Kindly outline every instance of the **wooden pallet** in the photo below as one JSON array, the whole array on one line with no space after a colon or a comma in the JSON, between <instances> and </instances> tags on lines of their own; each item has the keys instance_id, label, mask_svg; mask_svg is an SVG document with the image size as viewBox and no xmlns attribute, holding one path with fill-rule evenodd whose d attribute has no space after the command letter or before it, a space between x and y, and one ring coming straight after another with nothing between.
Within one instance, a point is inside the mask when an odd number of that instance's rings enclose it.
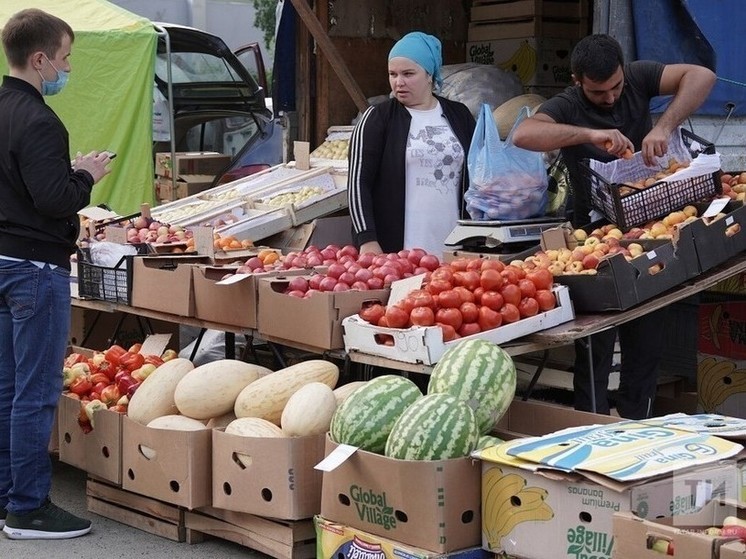
<instances>
[{"instance_id":1,"label":"wooden pallet","mask_svg":"<svg viewBox=\"0 0 746 559\"><path fill-rule=\"evenodd\" d=\"M185 512L186 539L187 543L198 543L207 535L228 540L279 559L310 559L316 556L315 530L312 519L297 521L287 521L267 518L250 514L205 507L198 510Z\"/></svg>"},{"instance_id":2,"label":"wooden pallet","mask_svg":"<svg viewBox=\"0 0 746 559\"><path fill-rule=\"evenodd\" d=\"M96 479L89 478L86 485L87 505L88 511L124 524L173 541L182 542L186 541L186 531L184 521L184 512L180 507L127 491Z\"/></svg>"}]
</instances>

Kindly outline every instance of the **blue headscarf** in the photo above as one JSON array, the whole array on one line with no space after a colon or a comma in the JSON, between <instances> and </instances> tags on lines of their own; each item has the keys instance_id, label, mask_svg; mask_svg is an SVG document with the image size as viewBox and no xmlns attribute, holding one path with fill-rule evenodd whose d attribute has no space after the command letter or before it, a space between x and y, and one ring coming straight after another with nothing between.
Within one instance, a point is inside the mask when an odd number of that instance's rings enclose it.
<instances>
[{"instance_id":1,"label":"blue headscarf","mask_svg":"<svg viewBox=\"0 0 746 559\"><path fill-rule=\"evenodd\" d=\"M431 77L439 90L442 85L442 78L440 74L440 70L442 65L442 52L441 43L439 39L431 35L420 32L410 32L397 42L392 48L389 54L388 59L390 60L395 57L404 57L413 61L422 67Z\"/></svg>"}]
</instances>

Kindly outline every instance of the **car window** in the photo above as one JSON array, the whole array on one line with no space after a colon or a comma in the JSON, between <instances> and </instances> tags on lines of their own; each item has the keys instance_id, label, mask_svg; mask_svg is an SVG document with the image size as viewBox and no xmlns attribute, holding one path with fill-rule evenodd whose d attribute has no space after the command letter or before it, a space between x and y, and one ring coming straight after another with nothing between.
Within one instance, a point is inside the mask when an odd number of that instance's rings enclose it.
<instances>
[{"instance_id":1,"label":"car window","mask_svg":"<svg viewBox=\"0 0 746 559\"><path fill-rule=\"evenodd\" d=\"M190 127L183 136L183 143L178 147L178 151L214 151L228 155L235 156L247 142L253 138L259 131L256 120L248 116L232 116L213 119Z\"/></svg>"},{"instance_id":2,"label":"car window","mask_svg":"<svg viewBox=\"0 0 746 559\"><path fill-rule=\"evenodd\" d=\"M182 53L172 53L171 57L172 63L172 75L173 83L225 82L231 82L240 81L240 78L230 66L226 64L224 59L204 53L186 52ZM167 83L168 72L167 67L167 57L165 53L159 53L156 57L155 72L158 78Z\"/></svg>"}]
</instances>

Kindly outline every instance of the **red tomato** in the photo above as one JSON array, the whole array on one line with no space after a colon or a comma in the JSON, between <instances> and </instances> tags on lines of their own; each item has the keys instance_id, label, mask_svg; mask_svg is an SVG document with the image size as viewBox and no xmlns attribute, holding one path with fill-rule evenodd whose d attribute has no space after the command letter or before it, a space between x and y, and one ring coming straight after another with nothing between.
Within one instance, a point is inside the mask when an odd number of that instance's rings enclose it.
<instances>
[{"instance_id":1,"label":"red tomato","mask_svg":"<svg viewBox=\"0 0 746 559\"><path fill-rule=\"evenodd\" d=\"M535 285L537 290L550 290L553 283L553 278L552 274L548 269L539 267L533 270L527 274L527 278L531 280Z\"/></svg>"},{"instance_id":2,"label":"red tomato","mask_svg":"<svg viewBox=\"0 0 746 559\"><path fill-rule=\"evenodd\" d=\"M361 309L359 313L360 317L367 322L373 325L379 325L380 319L384 316L385 312L384 306L379 303L370 304L364 305Z\"/></svg>"},{"instance_id":3,"label":"red tomato","mask_svg":"<svg viewBox=\"0 0 746 559\"><path fill-rule=\"evenodd\" d=\"M554 309L556 306L556 299L554 295L550 290L545 289L541 289L537 291L535 298L538 304L541 311L544 312Z\"/></svg>"},{"instance_id":4,"label":"red tomato","mask_svg":"<svg viewBox=\"0 0 746 559\"><path fill-rule=\"evenodd\" d=\"M483 271L489 269L493 269L500 272L505 268L505 264L499 260L495 259L484 259L481 264L481 270Z\"/></svg>"},{"instance_id":5,"label":"red tomato","mask_svg":"<svg viewBox=\"0 0 746 559\"><path fill-rule=\"evenodd\" d=\"M475 303L471 302L463 302L459 308L464 323L472 323L477 321L479 312L478 308Z\"/></svg>"},{"instance_id":6,"label":"red tomato","mask_svg":"<svg viewBox=\"0 0 746 559\"><path fill-rule=\"evenodd\" d=\"M454 272L461 271L466 271L469 259L463 257L459 257L450 262L450 266Z\"/></svg>"},{"instance_id":7,"label":"red tomato","mask_svg":"<svg viewBox=\"0 0 746 559\"><path fill-rule=\"evenodd\" d=\"M519 310L516 305L507 302L499 312L502 316L502 321L506 324L515 322L520 319L520 314Z\"/></svg>"},{"instance_id":8,"label":"red tomato","mask_svg":"<svg viewBox=\"0 0 746 559\"><path fill-rule=\"evenodd\" d=\"M472 258L467 262L466 269L468 271L472 270L476 271L480 271L481 269L482 263L482 259L478 258Z\"/></svg>"},{"instance_id":9,"label":"red tomato","mask_svg":"<svg viewBox=\"0 0 746 559\"><path fill-rule=\"evenodd\" d=\"M395 306L396 306L402 309L409 315L414 307L414 299L408 296L396 303Z\"/></svg>"},{"instance_id":10,"label":"red tomato","mask_svg":"<svg viewBox=\"0 0 746 559\"><path fill-rule=\"evenodd\" d=\"M382 327L389 327L389 325L386 317L384 314L379 320L377 324L377 326Z\"/></svg>"},{"instance_id":11,"label":"red tomato","mask_svg":"<svg viewBox=\"0 0 746 559\"><path fill-rule=\"evenodd\" d=\"M432 308L427 306L420 306L412 309L410 316L410 321L413 325L422 326L432 326L435 322L435 315Z\"/></svg>"},{"instance_id":12,"label":"red tomato","mask_svg":"<svg viewBox=\"0 0 746 559\"><path fill-rule=\"evenodd\" d=\"M454 331L459 329L463 322L463 318L458 308L439 308L435 314L435 322L450 325L454 330Z\"/></svg>"},{"instance_id":13,"label":"red tomato","mask_svg":"<svg viewBox=\"0 0 746 559\"><path fill-rule=\"evenodd\" d=\"M458 308L462 302L460 294L455 290L451 289L439 293L437 299L438 306L442 308Z\"/></svg>"},{"instance_id":14,"label":"red tomato","mask_svg":"<svg viewBox=\"0 0 746 559\"><path fill-rule=\"evenodd\" d=\"M458 331L459 336L463 337L478 334L481 330L477 322L470 323L464 323Z\"/></svg>"},{"instance_id":15,"label":"red tomato","mask_svg":"<svg viewBox=\"0 0 746 559\"><path fill-rule=\"evenodd\" d=\"M463 286L458 286L453 289L458 293L462 303L465 302L474 302L474 294L472 290L470 290Z\"/></svg>"},{"instance_id":16,"label":"red tomato","mask_svg":"<svg viewBox=\"0 0 746 559\"><path fill-rule=\"evenodd\" d=\"M521 279L526 277L526 272L523 268L510 264L505 266L505 269L510 271L510 270L514 271L518 279Z\"/></svg>"},{"instance_id":17,"label":"red tomato","mask_svg":"<svg viewBox=\"0 0 746 559\"><path fill-rule=\"evenodd\" d=\"M504 282L504 279L500 272L494 269L486 269L481 272L480 277L480 286L484 288L484 290L490 290L494 291L500 289Z\"/></svg>"},{"instance_id":18,"label":"red tomato","mask_svg":"<svg viewBox=\"0 0 746 559\"><path fill-rule=\"evenodd\" d=\"M482 294L481 301L481 305L489 308L496 311L500 310L504 304L504 298L499 292L495 291L486 291Z\"/></svg>"},{"instance_id":19,"label":"red tomato","mask_svg":"<svg viewBox=\"0 0 746 559\"><path fill-rule=\"evenodd\" d=\"M517 284L518 280L520 279L517 274L514 267L512 268L506 266L506 268L500 272L504 279L505 283L512 284Z\"/></svg>"},{"instance_id":20,"label":"red tomato","mask_svg":"<svg viewBox=\"0 0 746 559\"><path fill-rule=\"evenodd\" d=\"M438 294L444 291L452 289L452 284L448 281L441 279L435 279L431 276L431 281L424 288L430 293L434 295Z\"/></svg>"},{"instance_id":21,"label":"red tomato","mask_svg":"<svg viewBox=\"0 0 746 559\"><path fill-rule=\"evenodd\" d=\"M440 328L442 332L443 340L445 342L451 341L457 337L457 333L455 329L451 325L447 324L439 323L435 324Z\"/></svg>"},{"instance_id":22,"label":"red tomato","mask_svg":"<svg viewBox=\"0 0 746 559\"><path fill-rule=\"evenodd\" d=\"M503 286L500 292L503 297L506 304L510 303L511 304L517 307L522 297L520 288L516 284L510 283Z\"/></svg>"},{"instance_id":23,"label":"red tomato","mask_svg":"<svg viewBox=\"0 0 746 559\"><path fill-rule=\"evenodd\" d=\"M525 318L535 316L539 311L539 305L536 299L532 297L524 297L521 301L518 307L521 318Z\"/></svg>"},{"instance_id":24,"label":"red tomato","mask_svg":"<svg viewBox=\"0 0 746 559\"><path fill-rule=\"evenodd\" d=\"M438 268L431 273L431 281L438 279L439 280L443 280L452 283L453 279L453 270L449 265L445 265Z\"/></svg>"},{"instance_id":25,"label":"red tomato","mask_svg":"<svg viewBox=\"0 0 746 559\"><path fill-rule=\"evenodd\" d=\"M418 264L419 267L423 267L430 271L436 270L440 265L439 259L434 255L428 254L424 254L421 258Z\"/></svg>"},{"instance_id":26,"label":"red tomato","mask_svg":"<svg viewBox=\"0 0 746 559\"><path fill-rule=\"evenodd\" d=\"M483 331L495 328L501 325L502 321L502 316L499 311L490 308L482 305L479 309L478 323L482 331Z\"/></svg>"},{"instance_id":27,"label":"red tomato","mask_svg":"<svg viewBox=\"0 0 746 559\"><path fill-rule=\"evenodd\" d=\"M470 270L454 274L454 281L455 285L464 287L472 291L477 288L480 284L480 273L474 270Z\"/></svg>"},{"instance_id":28,"label":"red tomato","mask_svg":"<svg viewBox=\"0 0 746 559\"><path fill-rule=\"evenodd\" d=\"M424 289L418 289L410 292L408 298L412 298L414 307L428 307L434 310L435 306L435 302L432 294L428 291Z\"/></svg>"},{"instance_id":29,"label":"red tomato","mask_svg":"<svg viewBox=\"0 0 746 559\"><path fill-rule=\"evenodd\" d=\"M537 289L535 285L531 280L527 278L519 279L518 286L523 297L534 297L536 293Z\"/></svg>"},{"instance_id":30,"label":"red tomato","mask_svg":"<svg viewBox=\"0 0 746 559\"><path fill-rule=\"evenodd\" d=\"M395 305L391 305L386 308L384 317L389 327L396 328L403 328L408 324L409 318L409 313L399 306Z\"/></svg>"},{"instance_id":31,"label":"red tomato","mask_svg":"<svg viewBox=\"0 0 746 559\"><path fill-rule=\"evenodd\" d=\"M474 302L478 305L482 304L481 303L481 298L485 290L483 287L479 286L473 291L474 297Z\"/></svg>"}]
</instances>

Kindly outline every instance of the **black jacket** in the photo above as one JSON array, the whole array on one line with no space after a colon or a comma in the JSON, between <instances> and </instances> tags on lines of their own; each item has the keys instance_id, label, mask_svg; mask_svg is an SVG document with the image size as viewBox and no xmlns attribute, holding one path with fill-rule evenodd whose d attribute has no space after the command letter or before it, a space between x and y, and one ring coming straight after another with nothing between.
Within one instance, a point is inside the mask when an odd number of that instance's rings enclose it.
<instances>
[{"instance_id":1,"label":"black jacket","mask_svg":"<svg viewBox=\"0 0 746 559\"><path fill-rule=\"evenodd\" d=\"M68 132L52 109L46 105L42 96L30 83L5 75L0 92L0 255L44 262L70 268L70 254L74 252L79 230L78 211L88 205L94 180L88 172L71 170Z\"/></svg>"},{"instance_id":2,"label":"black jacket","mask_svg":"<svg viewBox=\"0 0 746 559\"><path fill-rule=\"evenodd\" d=\"M356 245L376 240L384 252L395 252L402 249L404 240L406 156L406 148L411 116L404 106L397 100L393 98L366 109L352 134L349 154L348 201L353 227L353 237ZM446 119L467 155L475 127L475 120L467 107L461 103L437 97ZM469 182L465 156L460 197L459 215L465 216L463 197Z\"/></svg>"}]
</instances>

